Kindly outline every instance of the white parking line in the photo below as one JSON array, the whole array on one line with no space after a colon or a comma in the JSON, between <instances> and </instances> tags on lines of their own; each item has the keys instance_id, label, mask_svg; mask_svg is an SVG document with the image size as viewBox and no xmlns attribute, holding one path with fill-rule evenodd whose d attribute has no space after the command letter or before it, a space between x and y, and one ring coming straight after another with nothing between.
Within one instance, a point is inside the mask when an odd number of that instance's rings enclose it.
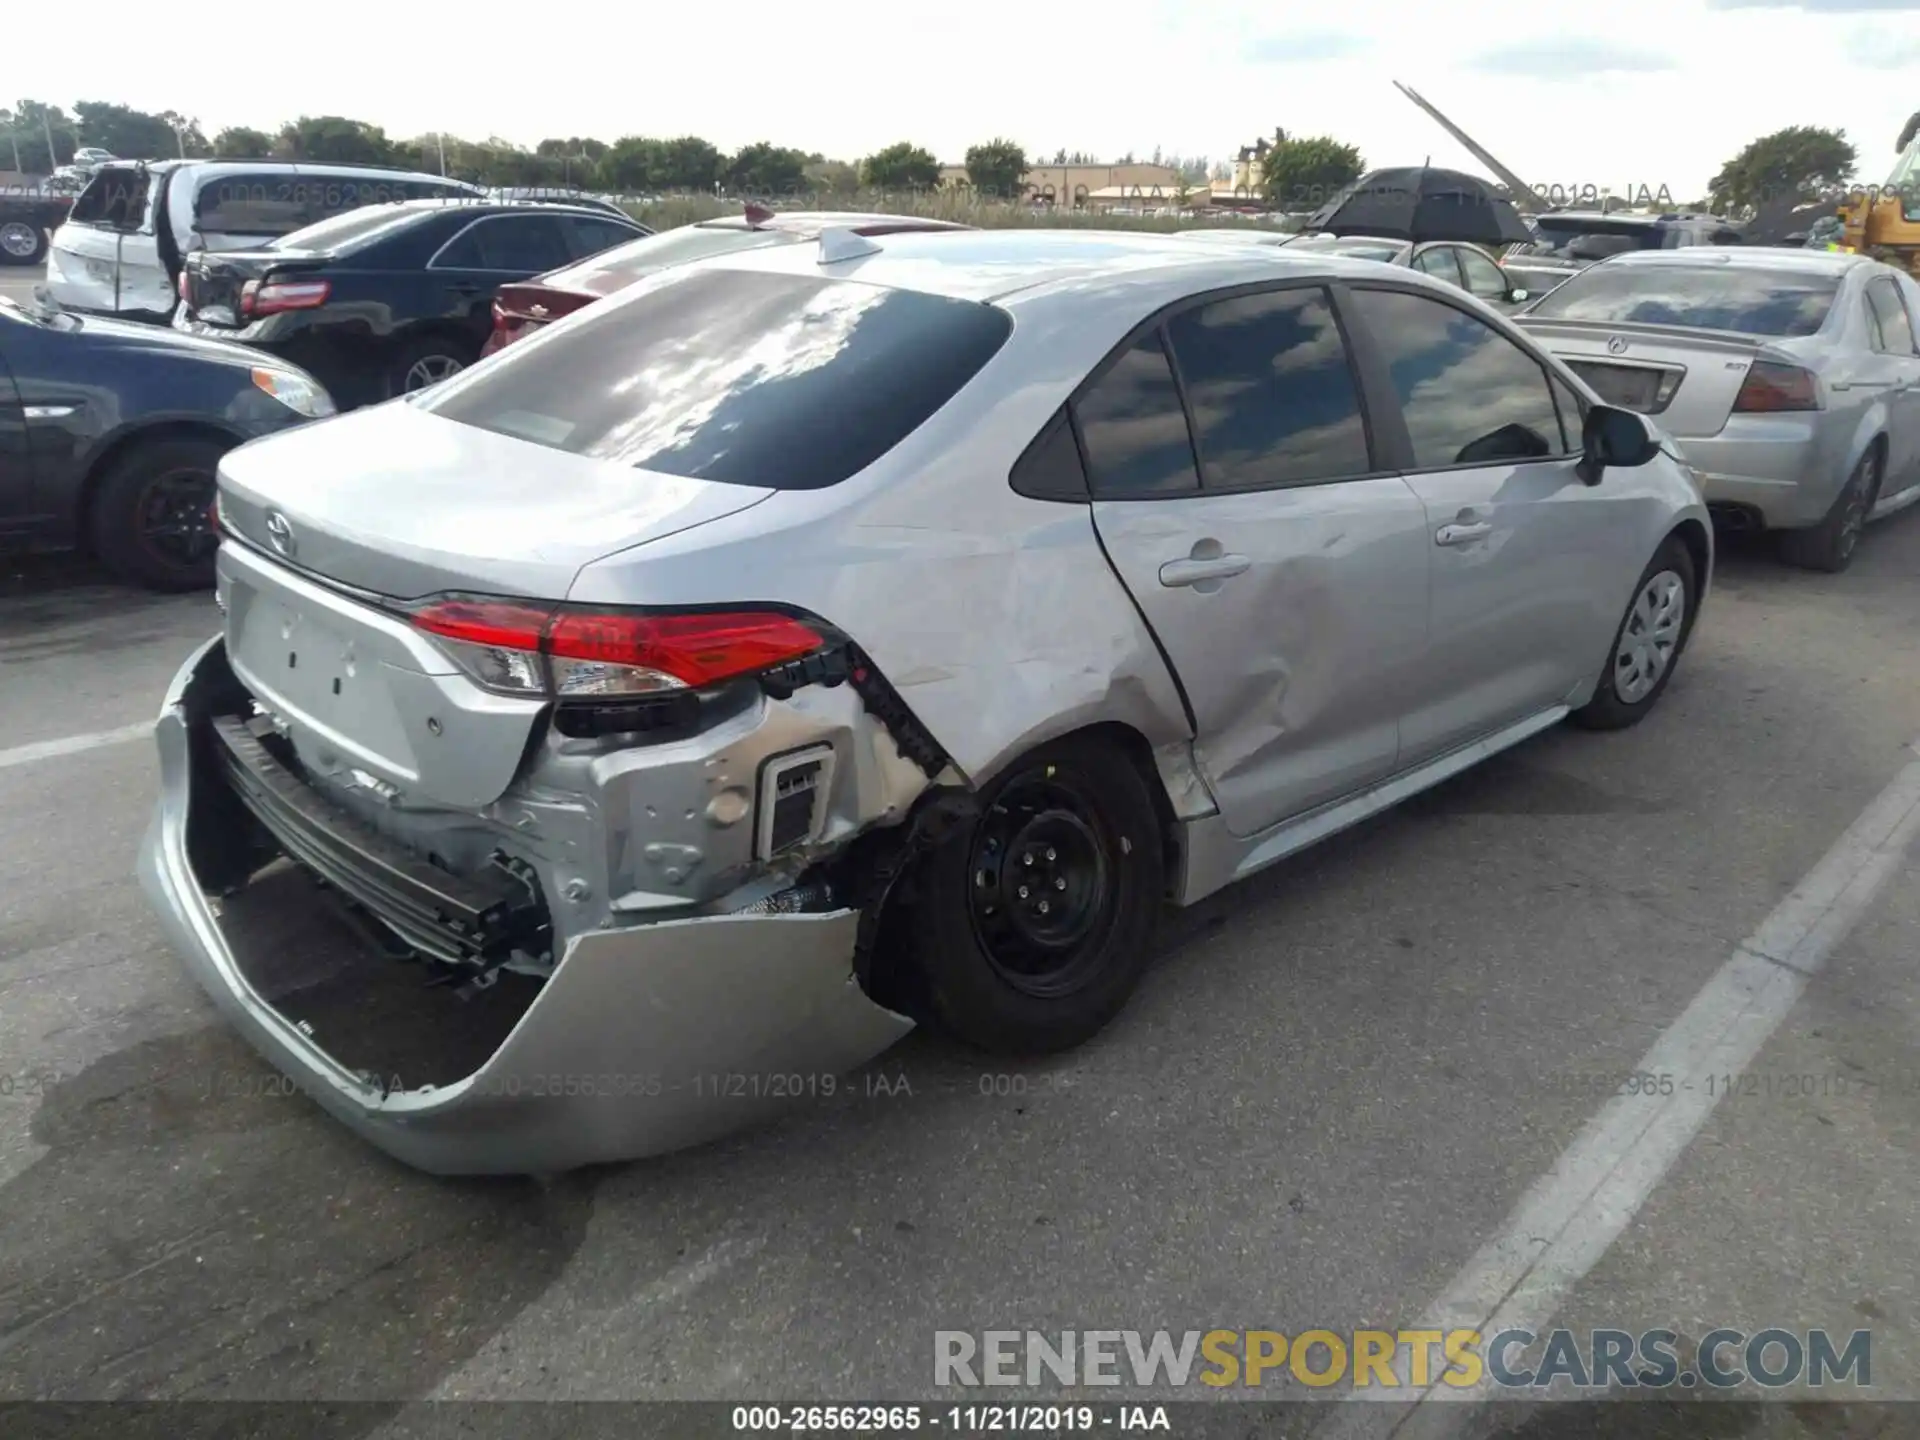
<instances>
[{"instance_id":1,"label":"white parking line","mask_svg":"<svg viewBox=\"0 0 1920 1440\"><path fill-rule=\"evenodd\" d=\"M154 725L151 720L111 730L78 735L0 750L0 770L152 736Z\"/></svg>"},{"instance_id":2,"label":"white parking line","mask_svg":"<svg viewBox=\"0 0 1920 1440\"><path fill-rule=\"evenodd\" d=\"M1703 1126L1725 1088L1709 1086L1707 1077L1743 1071L1899 866L1920 825L1920 758L1910 761L1716 974L1638 1063L1640 1073L1674 1076L1672 1095L1618 1096L1598 1111L1546 1175L1523 1197L1502 1227L1429 1306L1423 1319L1436 1330L1473 1329L1485 1339L1510 1328L1541 1332L1575 1285L1600 1260ZM1436 1379L1415 1402L1387 1414L1369 1405L1342 1404L1315 1437L1392 1434L1436 1440L1465 1433L1477 1407L1454 1404L1488 1399L1492 1383L1457 1389ZM1348 1400L1406 1400L1405 1369L1399 1369L1403 1387L1349 1391Z\"/></svg>"}]
</instances>

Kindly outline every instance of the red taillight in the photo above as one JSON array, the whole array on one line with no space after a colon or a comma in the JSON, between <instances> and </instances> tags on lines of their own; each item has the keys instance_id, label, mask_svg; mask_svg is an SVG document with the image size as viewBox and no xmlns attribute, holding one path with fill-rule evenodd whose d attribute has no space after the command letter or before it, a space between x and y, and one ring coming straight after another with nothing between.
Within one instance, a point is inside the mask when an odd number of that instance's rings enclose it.
<instances>
[{"instance_id":1,"label":"red taillight","mask_svg":"<svg viewBox=\"0 0 1920 1440\"><path fill-rule=\"evenodd\" d=\"M496 690L566 699L587 699L695 689L758 672L812 654L826 643L819 632L796 618L770 611L737 611L668 615L546 607L507 600L447 597L423 603L409 613L415 627L448 642L447 651L480 683Z\"/></svg>"},{"instance_id":2,"label":"red taillight","mask_svg":"<svg viewBox=\"0 0 1920 1440\"><path fill-rule=\"evenodd\" d=\"M323 280L249 280L243 285L240 298L241 315L253 318L260 318L277 313L315 308L326 303L330 292L330 282Z\"/></svg>"},{"instance_id":3,"label":"red taillight","mask_svg":"<svg viewBox=\"0 0 1920 1440\"><path fill-rule=\"evenodd\" d=\"M1734 413L1770 413L1819 410L1820 404L1817 382L1811 372L1795 366L1760 360L1751 366L1733 405Z\"/></svg>"}]
</instances>

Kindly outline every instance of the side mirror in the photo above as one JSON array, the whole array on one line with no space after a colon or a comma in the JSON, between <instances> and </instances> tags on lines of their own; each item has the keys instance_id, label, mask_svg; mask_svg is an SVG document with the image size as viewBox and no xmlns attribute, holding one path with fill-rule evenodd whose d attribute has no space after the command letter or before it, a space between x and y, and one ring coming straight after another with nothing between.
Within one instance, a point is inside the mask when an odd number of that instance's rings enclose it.
<instances>
[{"instance_id":1,"label":"side mirror","mask_svg":"<svg viewBox=\"0 0 1920 1440\"><path fill-rule=\"evenodd\" d=\"M1589 409L1583 427L1583 451L1576 473L1590 486L1599 484L1606 468L1615 467L1635 468L1649 463L1660 450L1660 445L1642 416L1633 411L1605 405L1595 405Z\"/></svg>"}]
</instances>

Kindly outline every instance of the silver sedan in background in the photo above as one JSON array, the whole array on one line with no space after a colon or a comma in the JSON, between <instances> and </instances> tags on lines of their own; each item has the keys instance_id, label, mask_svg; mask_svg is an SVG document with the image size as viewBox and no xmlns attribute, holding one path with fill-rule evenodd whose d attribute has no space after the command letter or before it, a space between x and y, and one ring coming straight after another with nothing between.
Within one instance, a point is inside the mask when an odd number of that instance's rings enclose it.
<instances>
[{"instance_id":1,"label":"silver sedan in background","mask_svg":"<svg viewBox=\"0 0 1920 1440\"><path fill-rule=\"evenodd\" d=\"M1812 568L1839 572L1851 562L1865 525L1920 501L1920 285L1901 271L1861 255L1784 249L1703 247L1626 254L1580 271L1524 313L1519 322L1610 402L1657 418L1699 473L1710 508L1732 527L1778 529L1784 559Z\"/></svg>"},{"instance_id":2,"label":"silver sedan in background","mask_svg":"<svg viewBox=\"0 0 1920 1440\"><path fill-rule=\"evenodd\" d=\"M1293 253L1314 252L1341 255L1409 268L1461 289L1506 312L1538 298L1544 291L1530 277L1508 272L1480 247L1467 242L1447 241L1414 242L1381 237L1310 234L1281 234L1211 229L1180 232L1179 238L1202 243L1256 245L1287 249Z\"/></svg>"},{"instance_id":3,"label":"silver sedan in background","mask_svg":"<svg viewBox=\"0 0 1920 1440\"><path fill-rule=\"evenodd\" d=\"M545 1171L686 1145L823 1086L929 1019L969 1045L1031 1055L1081 1043L1119 1012L1149 960L1162 906L1191 903L1563 720L1610 730L1644 719L1671 680L1710 581L1712 533L1697 491L1655 427L1595 396L1488 307L1425 276L1315 251L1294 255L1071 230L864 237L830 229L814 243L734 252L656 273L421 394L243 448L220 471L222 634L187 660L157 725L163 785L141 872L176 945L232 1022L335 1116L394 1153L433 1171Z\"/></svg>"}]
</instances>

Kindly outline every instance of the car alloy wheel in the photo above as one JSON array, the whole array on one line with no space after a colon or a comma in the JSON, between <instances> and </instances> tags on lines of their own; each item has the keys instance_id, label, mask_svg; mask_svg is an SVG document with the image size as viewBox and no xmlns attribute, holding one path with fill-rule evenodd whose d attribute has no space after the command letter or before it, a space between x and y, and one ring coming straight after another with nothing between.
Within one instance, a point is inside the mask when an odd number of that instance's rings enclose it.
<instances>
[{"instance_id":1,"label":"car alloy wheel","mask_svg":"<svg viewBox=\"0 0 1920 1440\"><path fill-rule=\"evenodd\" d=\"M1019 776L1002 790L976 829L970 862L970 921L989 966L1013 989L1037 997L1056 997L1077 990L1096 966L1104 929L1111 921L1112 862L1098 824L1098 809L1077 783L1049 765Z\"/></svg>"},{"instance_id":2,"label":"car alloy wheel","mask_svg":"<svg viewBox=\"0 0 1920 1440\"><path fill-rule=\"evenodd\" d=\"M40 247L40 238L31 225L19 221L0 223L0 251L15 259L23 261L33 259Z\"/></svg>"},{"instance_id":3,"label":"car alloy wheel","mask_svg":"<svg viewBox=\"0 0 1920 1440\"><path fill-rule=\"evenodd\" d=\"M1620 635L1614 662L1614 689L1621 702L1634 705L1651 693L1671 664L1684 631L1687 606L1685 581L1675 571L1663 569L1647 579L1636 597Z\"/></svg>"},{"instance_id":4,"label":"car alloy wheel","mask_svg":"<svg viewBox=\"0 0 1920 1440\"><path fill-rule=\"evenodd\" d=\"M142 546L164 565L186 571L202 563L216 548L219 540L210 515L216 492L215 477L204 471L176 467L153 475L137 502L137 536Z\"/></svg>"},{"instance_id":5,"label":"car alloy wheel","mask_svg":"<svg viewBox=\"0 0 1920 1440\"><path fill-rule=\"evenodd\" d=\"M1871 499L1877 489L1879 457L1877 452L1871 452L1867 462L1857 473L1842 497L1842 510L1834 543L1838 558L1844 563L1850 559L1857 548L1864 530Z\"/></svg>"},{"instance_id":6,"label":"car alloy wheel","mask_svg":"<svg viewBox=\"0 0 1920 1440\"><path fill-rule=\"evenodd\" d=\"M405 373L403 388L406 393L413 393L451 377L465 368L461 361L452 356L436 354L423 356L414 362Z\"/></svg>"}]
</instances>

